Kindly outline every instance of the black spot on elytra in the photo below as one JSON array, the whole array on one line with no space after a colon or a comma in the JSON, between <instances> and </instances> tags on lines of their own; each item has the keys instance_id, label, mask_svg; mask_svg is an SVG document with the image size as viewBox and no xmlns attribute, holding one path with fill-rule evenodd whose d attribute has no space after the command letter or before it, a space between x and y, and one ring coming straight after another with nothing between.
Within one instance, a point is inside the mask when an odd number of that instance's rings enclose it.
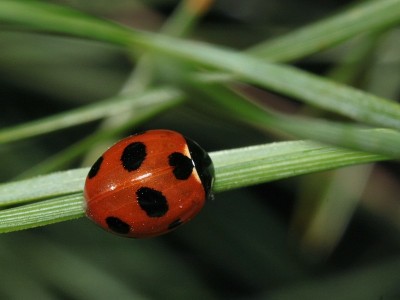
<instances>
[{"instance_id":1,"label":"black spot on elytra","mask_svg":"<svg viewBox=\"0 0 400 300\"><path fill-rule=\"evenodd\" d=\"M145 159L147 154L146 151L146 147L144 143L140 142L134 142L125 147L123 151L121 158L122 166L123 164L124 169L130 172L138 169L141 165Z\"/></svg>"},{"instance_id":2,"label":"black spot on elytra","mask_svg":"<svg viewBox=\"0 0 400 300\"><path fill-rule=\"evenodd\" d=\"M167 212L169 208L167 200L163 194L159 191L146 187L142 187L137 190L136 194L138 202L140 206L146 213L150 217L160 217L164 216Z\"/></svg>"},{"instance_id":3,"label":"black spot on elytra","mask_svg":"<svg viewBox=\"0 0 400 300\"><path fill-rule=\"evenodd\" d=\"M107 217L106 220L106 222L109 228L110 229L115 232L119 234L128 234L130 230L130 226L126 223L120 219L116 217Z\"/></svg>"},{"instance_id":4,"label":"black spot on elytra","mask_svg":"<svg viewBox=\"0 0 400 300\"><path fill-rule=\"evenodd\" d=\"M191 157L194 162L195 167L198 174L202 183L206 195L206 199L212 199L212 186L214 179L214 169L212 161L210 157L206 151L201 148L198 144L190 139L185 138L188 146Z\"/></svg>"},{"instance_id":5,"label":"black spot on elytra","mask_svg":"<svg viewBox=\"0 0 400 300\"><path fill-rule=\"evenodd\" d=\"M183 223L180 219L178 219L169 224L168 229L170 230L174 229L179 226Z\"/></svg>"},{"instance_id":6,"label":"black spot on elytra","mask_svg":"<svg viewBox=\"0 0 400 300\"><path fill-rule=\"evenodd\" d=\"M96 176L100 168L103 161L103 157L102 156L97 159L97 160L93 165L90 170L88 174L88 178L90 179Z\"/></svg>"},{"instance_id":7,"label":"black spot on elytra","mask_svg":"<svg viewBox=\"0 0 400 300\"><path fill-rule=\"evenodd\" d=\"M175 152L171 154L170 154L168 158L169 160L169 165L173 167L174 167L173 172L174 175L176 179L180 180L184 180L188 179L191 174L194 167L193 160L179 152Z\"/></svg>"}]
</instances>

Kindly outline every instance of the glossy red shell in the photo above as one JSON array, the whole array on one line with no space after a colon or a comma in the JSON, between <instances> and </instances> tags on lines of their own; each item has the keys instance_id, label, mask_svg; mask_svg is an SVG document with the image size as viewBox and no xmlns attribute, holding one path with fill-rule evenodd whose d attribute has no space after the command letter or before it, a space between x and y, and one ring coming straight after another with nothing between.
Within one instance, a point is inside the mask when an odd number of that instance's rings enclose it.
<instances>
[{"instance_id":1,"label":"glossy red shell","mask_svg":"<svg viewBox=\"0 0 400 300\"><path fill-rule=\"evenodd\" d=\"M199 173L194 161L186 139L179 133L167 130L152 130L143 133L131 136L120 141L107 150L93 166L85 182L84 195L86 202L86 213L89 218L106 230L125 236L138 238L155 236L170 231L179 225L188 221L198 214L210 193L213 172L211 159L208 166ZM204 173L210 171L211 180L206 189L203 183ZM177 177L174 173L181 161L185 170Z\"/></svg>"}]
</instances>

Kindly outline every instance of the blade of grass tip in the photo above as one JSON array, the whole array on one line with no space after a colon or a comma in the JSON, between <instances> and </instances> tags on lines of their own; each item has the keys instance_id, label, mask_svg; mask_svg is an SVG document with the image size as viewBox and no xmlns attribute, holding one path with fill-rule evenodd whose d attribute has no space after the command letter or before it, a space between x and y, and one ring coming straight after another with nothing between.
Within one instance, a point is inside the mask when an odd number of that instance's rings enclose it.
<instances>
[{"instance_id":1,"label":"blade of grass tip","mask_svg":"<svg viewBox=\"0 0 400 300\"><path fill-rule=\"evenodd\" d=\"M4 233L42 226L73 219L79 218L84 216L84 205L82 193L74 194L66 196L52 199L8 209L0 210L0 233Z\"/></svg>"},{"instance_id":2,"label":"blade of grass tip","mask_svg":"<svg viewBox=\"0 0 400 300\"><path fill-rule=\"evenodd\" d=\"M397 23L400 19L400 2L397 0L384 0L380 1L363 1L352 7L333 16L314 23L277 38L259 44L249 49L247 53L273 61L287 62L295 60L331 47L355 36L367 32L379 30Z\"/></svg>"},{"instance_id":3,"label":"blade of grass tip","mask_svg":"<svg viewBox=\"0 0 400 300\"><path fill-rule=\"evenodd\" d=\"M180 37L187 36L190 31L196 24L200 17L204 15L208 11L212 4L213 4L214 0L181 0L177 7L174 11L170 18L164 23L161 29L162 33L172 36Z\"/></svg>"}]
</instances>

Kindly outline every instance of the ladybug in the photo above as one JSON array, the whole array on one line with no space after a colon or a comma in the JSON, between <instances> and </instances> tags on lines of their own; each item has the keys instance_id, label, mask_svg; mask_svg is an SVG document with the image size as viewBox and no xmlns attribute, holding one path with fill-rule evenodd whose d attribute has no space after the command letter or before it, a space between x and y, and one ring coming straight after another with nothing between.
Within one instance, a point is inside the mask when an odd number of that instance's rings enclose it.
<instances>
[{"instance_id":1,"label":"ladybug","mask_svg":"<svg viewBox=\"0 0 400 300\"><path fill-rule=\"evenodd\" d=\"M124 138L108 149L92 166L87 176L84 189L86 216L107 231L126 237L140 238L156 236L172 230L191 219L198 214L207 199L212 198L212 189L214 170L212 162L208 154L195 142L174 131L166 130L150 130Z\"/></svg>"}]
</instances>

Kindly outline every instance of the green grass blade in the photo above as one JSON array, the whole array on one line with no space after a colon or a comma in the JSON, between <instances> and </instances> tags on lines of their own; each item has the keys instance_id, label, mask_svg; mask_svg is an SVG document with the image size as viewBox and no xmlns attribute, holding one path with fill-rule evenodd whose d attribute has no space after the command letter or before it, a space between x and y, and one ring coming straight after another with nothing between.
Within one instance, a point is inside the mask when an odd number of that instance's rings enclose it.
<instances>
[{"instance_id":1,"label":"green grass blade","mask_svg":"<svg viewBox=\"0 0 400 300\"><path fill-rule=\"evenodd\" d=\"M291 61L320 51L326 49L355 36L370 31L375 31L382 28L388 27L400 21L400 1L396 0L382 0L380 1L365 1L345 11L339 13L334 16L322 20L277 38L267 41L249 49L249 53L273 61Z\"/></svg>"},{"instance_id":2,"label":"green grass blade","mask_svg":"<svg viewBox=\"0 0 400 300\"><path fill-rule=\"evenodd\" d=\"M47 173L65 168L71 162L88 152L88 150L98 143L110 139L115 140L115 137L120 136L121 134L155 116L182 103L182 98L176 97L180 94L176 91L176 95L170 94L168 98L168 92L165 97L158 98L159 102L151 101L144 103L142 107L136 111L121 124L112 123L112 125L107 126L72 145L64 149L60 152L48 158L32 168L25 171L16 178L14 179L21 179Z\"/></svg>"},{"instance_id":3,"label":"green grass blade","mask_svg":"<svg viewBox=\"0 0 400 300\"><path fill-rule=\"evenodd\" d=\"M0 206L5 206L24 203L48 198L52 198L64 195L82 192L85 178L89 169L86 168L57 172L47 175L40 176L24 180L0 184Z\"/></svg>"},{"instance_id":4,"label":"green grass blade","mask_svg":"<svg viewBox=\"0 0 400 300\"><path fill-rule=\"evenodd\" d=\"M157 52L217 69L229 72L245 82L256 84L279 93L300 99L309 104L341 114L370 124L397 129L400 129L400 105L394 102L323 78L288 66L267 63L263 61L241 53L196 42L189 42L158 35L143 34L140 38L134 38L138 45Z\"/></svg>"},{"instance_id":5,"label":"green grass blade","mask_svg":"<svg viewBox=\"0 0 400 300\"><path fill-rule=\"evenodd\" d=\"M156 90L152 90L136 96L128 96L112 98L84 107L54 115L42 119L29 122L9 128L0 129L0 143L4 143L11 142L30 137L86 123L106 117L120 114L130 110L143 110L153 106L162 104L162 102L182 98L182 92L172 88L161 88Z\"/></svg>"},{"instance_id":6,"label":"green grass blade","mask_svg":"<svg viewBox=\"0 0 400 300\"><path fill-rule=\"evenodd\" d=\"M180 1L180 2L174 11L168 19L164 23L160 31L165 34L172 36L181 37L187 36L189 32L191 32L200 19L206 12L210 7L212 2L207 3L209 4L196 6L188 1Z\"/></svg>"},{"instance_id":7,"label":"green grass blade","mask_svg":"<svg viewBox=\"0 0 400 300\"><path fill-rule=\"evenodd\" d=\"M282 61L295 59L321 50L336 44L355 35L369 31L374 31L398 22L400 18L400 5L398 0L383 0L379 1L368 1L355 6L330 18L305 27L281 37L273 39L249 49L249 53L262 56L274 61ZM55 32L61 32L78 36L91 38L125 46L130 44L130 32L110 22L103 21L68 8L34 1L29 2L16 0L14 1L1 1L0 6L0 19L12 23L19 23L32 28Z\"/></svg>"},{"instance_id":8,"label":"green grass blade","mask_svg":"<svg viewBox=\"0 0 400 300\"><path fill-rule=\"evenodd\" d=\"M290 134L300 138L316 140L335 145L355 150L376 153L393 157L400 157L400 132L388 129L367 129L358 125L353 125L320 119L292 116L286 114L278 113L262 105L247 99L232 90L216 85L199 85L198 82L191 82L202 94L206 94L215 106L213 110L217 110L221 113L267 131L280 134Z\"/></svg>"},{"instance_id":9,"label":"green grass blade","mask_svg":"<svg viewBox=\"0 0 400 300\"><path fill-rule=\"evenodd\" d=\"M216 177L214 192L218 192L284 178L357 164L373 162L388 159L384 156L330 147L308 141L294 141L254 146L210 153L211 158L214 162ZM19 204L42 199L49 199L33 203L0 211L0 232L7 232L40 226L83 216L83 209L82 190L88 169L79 169L56 173L21 181L8 183L0 185L0 204L3 206Z\"/></svg>"},{"instance_id":10,"label":"green grass blade","mask_svg":"<svg viewBox=\"0 0 400 300\"><path fill-rule=\"evenodd\" d=\"M326 170L338 168L355 164L366 163L388 159L384 156L325 146L321 144L305 141L291 141L289 142L282 142L236 149L219 151L212 153L212 158L216 168L216 178L214 190L218 192L261 183Z\"/></svg>"},{"instance_id":11,"label":"green grass blade","mask_svg":"<svg viewBox=\"0 0 400 300\"><path fill-rule=\"evenodd\" d=\"M3 1L0 5L0 20L23 24L36 28L94 38L123 45L138 46L141 50L145 49L164 54L229 73L246 82L257 84L268 89L293 97L300 99L307 103L371 124L379 126L400 129L400 105L391 101L339 84L291 67L267 63L261 60L242 53L197 42L190 42L175 38L131 30L64 8L35 2Z\"/></svg>"},{"instance_id":12,"label":"green grass blade","mask_svg":"<svg viewBox=\"0 0 400 300\"><path fill-rule=\"evenodd\" d=\"M62 33L108 42L113 44L126 46L130 44L130 40L132 33L127 29L111 22L105 21L81 12L61 6L32 0L32 1L15 0L10 1L4 0L0 2L0 21L20 24L25 26L29 29L37 29L50 32Z\"/></svg>"},{"instance_id":13,"label":"green grass blade","mask_svg":"<svg viewBox=\"0 0 400 300\"><path fill-rule=\"evenodd\" d=\"M41 226L73 219L81 217L84 215L83 208L83 200L82 193L78 193L58 198L55 198L14 208L7 209L0 212L0 232L16 231Z\"/></svg>"}]
</instances>

